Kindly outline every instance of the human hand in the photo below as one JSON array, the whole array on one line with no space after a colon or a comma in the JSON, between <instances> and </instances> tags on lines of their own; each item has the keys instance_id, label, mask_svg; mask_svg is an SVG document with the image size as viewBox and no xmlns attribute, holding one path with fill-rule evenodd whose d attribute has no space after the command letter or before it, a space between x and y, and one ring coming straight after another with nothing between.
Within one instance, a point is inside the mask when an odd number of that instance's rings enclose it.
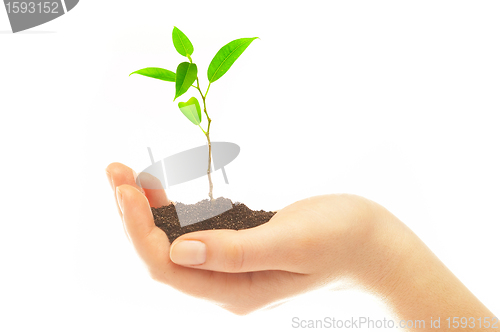
<instances>
[{"instance_id":1,"label":"human hand","mask_svg":"<svg viewBox=\"0 0 500 332\"><path fill-rule=\"evenodd\" d=\"M127 235L147 267L152 278L193 296L207 299L236 314L245 314L307 291L333 284L337 281L348 280L352 284L380 296L400 319L426 321L433 317L466 317L468 322L489 321L491 329L500 330L498 320L446 267L409 228L379 204L355 195L324 195L301 200L278 211L269 222L251 229L239 230L209 230L184 234L170 244L166 234L154 224L151 208L171 204L162 188L151 190L139 188L135 182L136 176L133 170L119 163L112 163L106 169ZM159 184L158 179L143 177L141 181L151 181L149 188ZM476 324L468 330L482 330ZM420 331L417 327L409 330Z\"/></svg>"},{"instance_id":2,"label":"human hand","mask_svg":"<svg viewBox=\"0 0 500 332\"><path fill-rule=\"evenodd\" d=\"M163 189L145 190L136 185L134 171L121 163L111 163L106 170L114 191L119 213L123 221L125 230L140 257L145 263L152 278L193 296L205 298L236 314L245 314L279 301L348 277L366 288L370 288L396 270L400 260L396 250L409 234L383 207L367 199L353 195L327 195L308 198L281 209L269 222L254 228L243 230L209 230L185 234L170 244L166 234L156 226L150 208L170 204ZM150 181L159 181L151 177Z\"/></svg>"}]
</instances>

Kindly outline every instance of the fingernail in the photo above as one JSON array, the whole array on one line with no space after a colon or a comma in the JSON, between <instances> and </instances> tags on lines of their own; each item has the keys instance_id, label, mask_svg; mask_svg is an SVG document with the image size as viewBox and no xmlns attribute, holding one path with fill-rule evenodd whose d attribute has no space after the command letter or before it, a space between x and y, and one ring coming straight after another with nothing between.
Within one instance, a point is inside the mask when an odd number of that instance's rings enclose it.
<instances>
[{"instance_id":1,"label":"fingernail","mask_svg":"<svg viewBox=\"0 0 500 332\"><path fill-rule=\"evenodd\" d=\"M171 249L170 256L171 260L175 263L181 265L197 265L205 263L206 257L206 245L202 242L198 241L186 240L174 244Z\"/></svg>"},{"instance_id":2,"label":"fingernail","mask_svg":"<svg viewBox=\"0 0 500 332\"><path fill-rule=\"evenodd\" d=\"M122 200L122 194L119 188L117 186L116 191L116 197L120 210L122 213L123 215Z\"/></svg>"}]
</instances>

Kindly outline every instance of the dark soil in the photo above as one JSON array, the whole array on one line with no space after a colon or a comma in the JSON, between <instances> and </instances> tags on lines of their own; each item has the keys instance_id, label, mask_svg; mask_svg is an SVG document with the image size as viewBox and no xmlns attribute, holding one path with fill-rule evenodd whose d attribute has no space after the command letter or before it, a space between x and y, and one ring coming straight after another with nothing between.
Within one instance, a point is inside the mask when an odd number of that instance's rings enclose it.
<instances>
[{"instance_id":1,"label":"dark soil","mask_svg":"<svg viewBox=\"0 0 500 332\"><path fill-rule=\"evenodd\" d=\"M250 209L244 204L238 202L234 203L225 198L218 198L212 202L215 209L222 204L228 204L227 201L231 202L233 208L211 218L204 220L202 209L211 203L208 199L195 204L189 205L181 203L172 204L158 208L151 208L156 226L162 229L167 235L171 244L177 237L186 233L203 230L224 229L231 229L238 230L251 228L266 223L274 216L276 212L256 211ZM195 223L181 227L175 208L180 209L187 210Z\"/></svg>"}]
</instances>

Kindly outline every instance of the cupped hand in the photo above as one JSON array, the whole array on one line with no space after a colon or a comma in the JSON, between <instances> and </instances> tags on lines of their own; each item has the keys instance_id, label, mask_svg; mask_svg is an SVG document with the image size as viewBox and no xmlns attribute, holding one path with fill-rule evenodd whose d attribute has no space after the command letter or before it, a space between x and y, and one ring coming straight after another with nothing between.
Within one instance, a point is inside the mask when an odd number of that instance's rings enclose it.
<instances>
[{"instance_id":1,"label":"cupped hand","mask_svg":"<svg viewBox=\"0 0 500 332\"><path fill-rule=\"evenodd\" d=\"M194 232L182 235L171 244L163 231L155 225L151 208L171 204L163 189L147 190L136 185L136 174L131 168L119 163L112 163L106 169L115 197L119 215L122 219L127 236L146 265L152 278L193 296L207 299L236 314L245 314L307 291L328 285L343 279L351 279L369 289L395 271L399 262L394 250L404 239L405 230L403 225L383 207L367 199L353 195L324 195L301 200L278 211L269 222L254 228L243 230L211 230ZM152 177L148 181L159 181Z\"/></svg>"}]
</instances>

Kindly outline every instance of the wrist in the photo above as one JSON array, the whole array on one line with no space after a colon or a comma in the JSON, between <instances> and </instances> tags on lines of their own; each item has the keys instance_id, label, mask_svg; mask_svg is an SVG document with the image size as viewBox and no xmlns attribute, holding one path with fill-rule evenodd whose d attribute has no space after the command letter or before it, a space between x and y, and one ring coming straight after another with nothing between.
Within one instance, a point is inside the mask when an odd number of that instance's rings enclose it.
<instances>
[{"instance_id":1,"label":"wrist","mask_svg":"<svg viewBox=\"0 0 500 332\"><path fill-rule=\"evenodd\" d=\"M384 266L364 280L367 289L384 300L393 310L397 316L406 319L424 320L428 321L431 317L441 317L445 319L449 317L492 317L493 315L460 281L434 254L423 242L419 237L387 210L385 214L379 215L378 222L381 227L377 227L377 235L374 237L378 248L376 261Z\"/></svg>"},{"instance_id":2,"label":"wrist","mask_svg":"<svg viewBox=\"0 0 500 332\"><path fill-rule=\"evenodd\" d=\"M327 225L331 228L322 233L321 240L316 243L318 248L313 248L315 253L321 253L315 257L324 257L325 261L320 264L315 260L315 265L330 267L329 276L333 277L332 281L339 279L337 277L350 279L363 288L379 292L394 285L395 272L399 270L401 265L406 261L411 252L408 245L415 236L412 231L387 210L380 205L368 199L355 195L342 194L327 196L328 201L321 205L329 209L322 215L329 216Z\"/></svg>"},{"instance_id":3,"label":"wrist","mask_svg":"<svg viewBox=\"0 0 500 332\"><path fill-rule=\"evenodd\" d=\"M366 227L370 233L366 235L362 245L365 249L363 251L364 257L361 262L359 277L359 283L367 290L378 294L383 297L389 296L400 283L407 283L407 279L411 279L411 273L402 273L408 270L408 266L412 266L412 262L421 250L423 245L416 235L402 222L385 208L377 204L372 202L370 213L370 218L367 218L370 225Z\"/></svg>"}]
</instances>

